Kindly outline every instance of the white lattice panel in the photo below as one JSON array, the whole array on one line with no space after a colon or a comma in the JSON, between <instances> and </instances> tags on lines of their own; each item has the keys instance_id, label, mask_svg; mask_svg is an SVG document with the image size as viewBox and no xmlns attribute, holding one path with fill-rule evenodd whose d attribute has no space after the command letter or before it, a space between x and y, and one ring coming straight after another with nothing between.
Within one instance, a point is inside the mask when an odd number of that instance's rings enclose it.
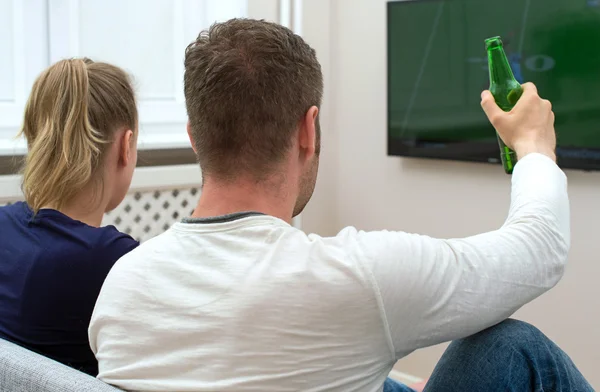
<instances>
[{"instance_id":1,"label":"white lattice panel","mask_svg":"<svg viewBox=\"0 0 600 392\"><path fill-rule=\"evenodd\" d=\"M123 232L142 242L164 232L174 223L185 217L190 216L198 200L199 192L197 188L182 188L182 189L148 191L128 194L118 208L106 215L103 221L103 225L113 225Z\"/></svg>"}]
</instances>

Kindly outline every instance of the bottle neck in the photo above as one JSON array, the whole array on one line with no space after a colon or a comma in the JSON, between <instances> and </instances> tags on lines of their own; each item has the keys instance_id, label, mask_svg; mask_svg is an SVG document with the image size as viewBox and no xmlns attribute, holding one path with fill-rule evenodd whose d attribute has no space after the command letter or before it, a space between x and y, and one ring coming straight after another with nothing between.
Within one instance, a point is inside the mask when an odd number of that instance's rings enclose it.
<instances>
[{"instance_id":1,"label":"bottle neck","mask_svg":"<svg viewBox=\"0 0 600 392\"><path fill-rule=\"evenodd\" d=\"M489 47L488 52L489 76L491 85L504 83L510 81L515 81L515 79L509 62L504 50L502 46L490 48Z\"/></svg>"}]
</instances>

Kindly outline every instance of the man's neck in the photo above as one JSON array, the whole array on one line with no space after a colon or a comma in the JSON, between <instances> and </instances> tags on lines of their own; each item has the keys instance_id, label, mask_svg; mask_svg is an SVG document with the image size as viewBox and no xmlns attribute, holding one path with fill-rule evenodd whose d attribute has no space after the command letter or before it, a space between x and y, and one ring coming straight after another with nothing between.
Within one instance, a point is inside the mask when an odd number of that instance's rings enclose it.
<instances>
[{"instance_id":1,"label":"man's neck","mask_svg":"<svg viewBox=\"0 0 600 392\"><path fill-rule=\"evenodd\" d=\"M279 218L291 224L293 209L295 204L295 200L290 200L291 193L280 187L274 187L260 184L250 181L237 181L230 183L217 183L209 180L205 182L201 194L200 199L195 210L192 215L193 218L203 218L219 216L241 212L258 212Z\"/></svg>"}]
</instances>

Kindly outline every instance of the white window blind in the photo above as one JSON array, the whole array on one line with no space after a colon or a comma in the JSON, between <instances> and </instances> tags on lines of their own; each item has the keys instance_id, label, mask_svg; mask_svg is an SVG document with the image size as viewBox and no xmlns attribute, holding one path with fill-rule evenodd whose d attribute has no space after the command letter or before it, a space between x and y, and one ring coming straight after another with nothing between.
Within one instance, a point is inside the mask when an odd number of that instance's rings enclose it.
<instances>
[{"instance_id":1,"label":"white window blind","mask_svg":"<svg viewBox=\"0 0 600 392\"><path fill-rule=\"evenodd\" d=\"M30 88L36 76L48 63L47 36L47 12L45 0L0 0L0 155L11 155L24 151L25 142L15 140L15 136L22 121L23 111Z\"/></svg>"},{"instance_id":2,"label":"white window blind","mask_svg":"<svg viewBox=\"0 0 600 392\"><path fill-rule=\"evenodd\" d=\"M218 21L247 16L248 0L0 0L0 155L15 155L25 152L25 141L13 139L21 124L24 106L34 79L48 65L64 58L85 56L97 61L109 62L124 68L134 76L140 111L140 148L145 149L185 147L189 145L185 128L187 119L183 94L183 64L185 47L205 28Z\"/></svg>"}]
</instances>

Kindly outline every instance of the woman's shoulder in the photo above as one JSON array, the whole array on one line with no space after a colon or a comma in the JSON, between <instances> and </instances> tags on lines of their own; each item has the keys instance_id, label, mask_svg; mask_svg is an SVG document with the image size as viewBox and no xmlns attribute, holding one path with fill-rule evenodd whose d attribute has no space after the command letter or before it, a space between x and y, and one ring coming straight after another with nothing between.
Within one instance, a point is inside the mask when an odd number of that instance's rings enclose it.
<instances>
[{"instance_id":1,"label":"woman's shoulder","mask_svg":"<svg viewBox=\"0 0 600 392\"><path fill-rule=\"evenodd\" d=\"M84 225L78 225L67 227L66 231L56 237L59 243L52 247L56 254L63 254L65 260L71 259L71 263L66 264L76 263L82 269L90 268L97 271L100 276L107 274L117 260L138 247L140 243L127 234L119 231L113 226L95 227ZM65 228L58 228L59 231Z\"/></svg>"},{"instance_id":2,"label":"woman's shoulder","mask_svg":"<svg viewBox=\"0 0 600 392\"><path fill-rule=\"evenodd\" d=\"M101 234L99 238L99 245L106 249L114 249L117 251L121 251L125 254L134 249L139 245L139 242L130 236L130 235L120 231L114 226L109 225L111 226L105 226L98 228L94 228Z\"/></svg>"},{"instance_id":3,"label":"woman's shoulder","mask_svg":"<svg viewBox=\"0 0 600 392\"><path fill-rule=\"evenodd\" d=\"M3 233L8 233L12 231L21 231L23 226L26 226L28 221L32 218L32 213L26 203L22 202L16 202L14 203L8 204L0 206L0 225Z\"/></svg>"},{"instance_id":4,"label":"woman's shoulder","mask_svg":"<svg viewBox=\"0 0 600 392\"><path fill-rule=\"evenodd\" d=\"M95 238L93 245L93 254L90 260L94 260L93 264L95 268L109 268L104 272L108 273L108 271L119 259L139 246L139 242L134 239L129 235L120 231L113 226L103 226L105 227L94 228Z\"/></svg>"},{"instance_id":5,"label":"woman's shoulder","mask_svg":"<svg viewBox=\"0 0 600 392\"><path fill-rule=\"evenodd\" d=\"M114 226L93 227L69 217L56 210L44 209L39 211L35 216L25 202L20 202L8 206L0 207L0 225L4 227L3 233L15 232L14 240L22 245L29 242L32 248L40 247L51 253L55 252L81 255L88 254L87 260L100 259L112 262L139 246L139 242L127 234L120 231Z\"/></svg>"},{"instance_id":6,"label":"woman's shoulder","mask_svg":"<svg viewBox=\"0 0 600 392\"><path fill-rule=\"evenodd\" d=\"M0 205L0 217L15 216L21 216L25 217L30 215L30 211L26 203L21 201L16 202L4 204L5 205Z\"/></svg>"}]
</instances>

